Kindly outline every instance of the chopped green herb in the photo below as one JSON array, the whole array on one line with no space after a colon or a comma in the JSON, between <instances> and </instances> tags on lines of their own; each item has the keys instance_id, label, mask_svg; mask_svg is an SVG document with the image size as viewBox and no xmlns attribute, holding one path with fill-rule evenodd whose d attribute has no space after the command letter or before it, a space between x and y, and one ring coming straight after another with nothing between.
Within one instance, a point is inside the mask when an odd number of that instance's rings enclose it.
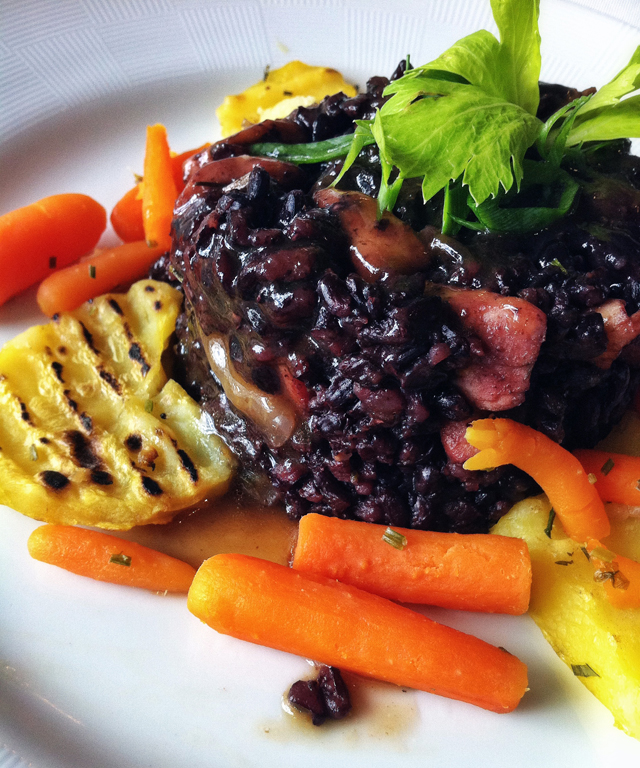
<instances>
[{"instance_id":1,"label":"chopped green herb","mask_svg":"<svg viewBox=\"0 0 640 768\"><path fill-rule=\"evenodd\" d=\"M382 536L382 540L399 550L403 550L407 544L407 540L405 536L389 527L388 526Z\"/></svg>"},{"instance_id":2,"label":"chopped green herb","mask_svg":"<svg viewBox=\"0 0 640 768\"><path fill-rule=\"evenodd\" d=\"M36 446L32 444L30 447L30 456L32 461L37 461L38 459L38 454Z\"/></svg>"},{"instance_id":3,"label":"chopped green herb","mask_svg":"<svg viewBox=\"0 0 640 768\"><path fill-rule=\"evenodd\" d=\"M89 274L90 278L95 279L96 277L96 269L95 265L90 265L89 268Z\"/></svg>"},{"instance_id":4,"label":"chopped green herb","mask_svg":"<svg viewBox=\"0 0 640 768\"><path fill-rule=\"evenodd\" d=\"M610 563L614 561L616 557L614 553L607 549L603 547L597 547L591 550L591 556L606 563Z\"/></svg>"},{"instance_id":5,"label":"chopped green herb","mask_svg":"<svg viewBox=\"0 0 640 768\"><path fill-rule=\"evenodd\" d=\"M551 538L552 529L556 515L555 511L552 506L550 510L547 525L544 530L544 531L548 538Z\"/></svg>"},{"instance_id":6,"label":"chopped green herb","mask_svg":"<svg viewBox=\"0 0 640 768\"><path fill-rule=\"evenodd\" d=\"M151 413L153 411L154 405L153 401L148 399L145 403L145 410L147 413Z\"/></svg>"},{"instance_id":7,"label":"chopped green herb","mask_svg":"<svg viewBox=\"0 0 640 768\"><path fill-rule=\"evenodd\" d=\"M552 265L560 269L563 274L568 274L567 270L560 262L557 258L554 258L553 260L549 262L551 266Z\"/></svg>"},{"instance_id":8,"label":"chopped green herb","mask_svg":"<svg viewBox=\"0 0 640 768\"><path fill-rule=\"evenodd\" d=\"M131 557L121 553L117 554L110 555L109 563L111 563L129 567L131 564Z\"/></svg>"},{"instance_id":9,"label":"chopped green herb","mask_svg":"<svg viewBox=\"0 0 640 768\"><path fill-rule=\"evenodd\" d=\"M600 677L600 675L596 672L593 669L589 664L571 664L572 671L575 676L584 677Z\"/></svg>"},{"instance_id":10,"label":"chopped green herb","mask_svg":"<svg viewBox=\"0 0 640 768\"><path fill-rule=\"evenodd\" d=\"M613 469L615 465L613 460L609 457L606 462L604 464L601 469L601 473L606 476Z\"/></svg>"},{"instance_id":11,"label":"chopped green herb","mask_svg":"<svg viewBox=\"0 0 640 768\"><path fill-rule=\"evenodd\" d=\"M591 558L586 546L581 546L580 548L583 553L588 561L590 561Z\"/></svg>"},{"instance_id":12,"label":"chopped green herb","mask_svg":"<svg viewBox=\"0 0 640 768\"><path fill-rule=\"evenodd\" d=\"M573 560L558 560L560 561L555 561L555 564L563 566L567 566L571 564L573 564Z\"/></svg>"}]
</instances>

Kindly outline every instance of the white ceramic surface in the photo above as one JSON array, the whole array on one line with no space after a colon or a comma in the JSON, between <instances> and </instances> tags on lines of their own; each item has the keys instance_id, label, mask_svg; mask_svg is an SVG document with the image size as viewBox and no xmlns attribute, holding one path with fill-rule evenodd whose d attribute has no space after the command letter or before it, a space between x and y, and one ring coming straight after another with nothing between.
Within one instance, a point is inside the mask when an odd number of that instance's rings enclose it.
<instances>
[{"instance_id":1,"label":"white ceramic surface","mask_svg":"<svg viewBox=\"0 0 640 768\"><path fill-rule=\"evenodd\" d=\"M0 768L210 768L272 768L289 765L379 768L402 761L404 768L456 766L626 766L640 763L640 744L613 728L611 715L579 684L548 647L529 618L490 617L433 610L428 614L511 650L529 664L531 690L516 713L503 717L425 694L379 686L368 692L362 713L345 724L326 729L297 729L281 709L281 694L307 669L306 661L217 635L188 614L183 597L164 597L92 582L30 560L25 541L36 523L0 507ZM482 26L491 28L488 0L235 0L2 0L0 7L0 213L57 191L86 192L110 207L131 184L131 171L141 169L145 124L160 121L167 125L171 144L180 151L215 136L214 108L225 93L238 91L259 78L266 64L276 67L293 58L336 66L362 85L369 74L388 74L408 51L415 62L427 61L460 37ZM629 58L640 39L640 4L635 0L542 1L543 78L583 87L605 83ZM40 319L32 291L0 308L0 343Z\"/></svg>"}]
</instances>

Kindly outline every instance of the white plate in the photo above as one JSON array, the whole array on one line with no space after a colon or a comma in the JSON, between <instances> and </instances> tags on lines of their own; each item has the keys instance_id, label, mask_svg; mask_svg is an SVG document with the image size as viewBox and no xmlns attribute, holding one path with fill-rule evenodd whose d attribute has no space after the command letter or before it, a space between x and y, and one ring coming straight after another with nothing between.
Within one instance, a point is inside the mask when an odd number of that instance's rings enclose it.
<instances>
[{"instance_id":1,"label":"white plate","mask_svg":"<svg viewBox=\"0 0 640 768\"><path fill-rule=\"evenodd\" d=\"M529 664L531 690L516 713L500 716L425 694L380 686L368 691L361 715L336 728L297 729L281 710L281 696L290 683L309 670L306 661L217 635L187 613L184 598L164 597L92 582L30 560L25 540L36 523L0 507L0 768L30 765L40 768L185 768L301 765L379 768L400 759L404 766L567 766L638 765L640 744L613 728L611 715L582 687L548 647L528 617L512 618L429 611L429 615L509 649ZM4 3L0 50L0 213L54 192L88 192L109 208L131 184L131 170L141 170L145 124L160 121L167 125L171 144L180 151L212 138L215 128L214 108L225 93L238 91L259 78L267 62L274 68L293 58L338 67L362 85L369 74L388 74L408 51L416 63L431 59L458 38L491 23L488 0L447 0L393 3L376 0L268 0L227 3L184 0L15 0ZM640 39L640 8L633 0L585 1L590 9L568 2L542 0L543 78L583 87L603 84L625 64ZM0 343L40 318L32 291L0 308Z\"/></svg>"}]
</instances>

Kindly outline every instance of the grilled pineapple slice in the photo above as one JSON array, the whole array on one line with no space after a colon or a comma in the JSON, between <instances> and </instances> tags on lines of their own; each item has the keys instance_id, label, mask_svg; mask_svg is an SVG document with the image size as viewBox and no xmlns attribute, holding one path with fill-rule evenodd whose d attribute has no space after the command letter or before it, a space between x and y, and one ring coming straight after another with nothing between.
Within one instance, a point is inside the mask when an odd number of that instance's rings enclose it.
<instances>
[{"instance_id":1,"label":"grilled pineapple slice","mask_svg":"<svg viewBox=\"0 0 640 768\"><path fill-rule=\"evenodd\" d=\"M518 504L492 528L492 533L523 538L527 542L531 556L533 575L530 613L548 641L563 661L572 667L579 680L612 712L617 726L636 738L640 738L640 609L617 609L609 603L602 584L594 582L592 566L578 544L565 536L560 525L554 525L551 539L545 533L550 507L545 499L528 499ZM634 547L623 542L640 542L640 521L623 521L612 521L612 534L605 542L621 554L634 557Z\"/></svg>"},{"instance_id":2,"label":"grilled pineapple slice","mask_svg":"<svg viewBox=\"0 0 640 768\"><path fill-rule=\"evenodd\" d=\"M182 294L164 283L146 280L134 284L126 295L104 295L46 325L34 327L15 338L0 351L0 502L36 519L52 523L89 525L112 529L127 529L138 524L166 522L179 510L227 490L233 468L232 457L221 439L201 431L199 407L175 381L168 380L160 362L181 307Z\"/></svg>"}]
</instances>

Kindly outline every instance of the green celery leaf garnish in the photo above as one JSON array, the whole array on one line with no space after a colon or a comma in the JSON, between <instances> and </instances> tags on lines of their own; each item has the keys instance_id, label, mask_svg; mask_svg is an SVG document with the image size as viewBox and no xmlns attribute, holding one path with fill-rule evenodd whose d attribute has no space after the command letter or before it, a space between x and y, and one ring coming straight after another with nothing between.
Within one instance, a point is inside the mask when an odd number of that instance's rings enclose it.
<instances>
[{"instance_id":1,"label":"green celery leaf garnish","mask_svg":"<svg viewBox=\"0 0 640 768\"><path fill-rule=\"evenodd\" d=\"M609 83L604 86L584 105L578 111L574 125L568 136L567 146L573 146L588 141L598 141L640 137L640 95L621 100L640 88L640 45L634 53L630 61Z\"/></svg>"},{"instance_id":2,"label":"green celery leaf garnish","mask_svg":"<svg viewBox=\"0 0 640 768\"><path fill-rule=\"evenodd\" d=\"M512 190L477 206L469 199L469 206L482 226L490 231L499 232L525 233L541 230L566 215L571 209L581 186L569 174L551 163L524 160L524 178L519 195ZM530 196L539 204L527 206L526 202Z\"/></svg>"},{"instance_id":3,"label":"green celery leaf garnish","mask_svg":"<svg viewBox=\"0 0 640 768\"><path fill-rule=\"evenodd\" d=\"M382 154L399 169L400 175L405 178L423 177L422 191L425 201L461 175L475 203L480 204L489 197L497 195L501 187L508 191L514 182L519 185L522 175L522 163L526 150L535 141L541 126L540 121L518 105L488 94L476 86L434 79L422 73L403 82L404 78L390 84L385 92L395 94L376 115L374 126L381 130L373 131Z\"/></svg>"},{"instance_id":4,"label":"green celery leaf garnish","mask_svg":"<svg viewBox=\"0 0 640 768\"><path fill-rule=\"evenodd\" d=\"M531 114L535 115L539 101L539 79L541 63L540 48L540 37L538 29L539 0L524 2L520 0L492 0L491 4L494 18L500 33L500 43L489 31L481 30L461 39L434 61L420 68L433 76L440 76L436 72L446 72L455 75L480 88L489 95L506 100L518 105Z\"/></svg>"}]
</instances>

